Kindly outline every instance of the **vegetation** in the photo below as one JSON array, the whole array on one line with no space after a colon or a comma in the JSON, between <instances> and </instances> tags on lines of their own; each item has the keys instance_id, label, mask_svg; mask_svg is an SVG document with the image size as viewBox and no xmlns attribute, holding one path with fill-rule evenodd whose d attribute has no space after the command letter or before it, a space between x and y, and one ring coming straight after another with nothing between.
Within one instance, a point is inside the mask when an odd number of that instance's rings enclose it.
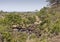
<instances>
[{"instance_id":1,"label":"vegetation","mask_svg":"<svg viewBox=\"0 0 60 42\"><path fill-rule=\"evenodd\" d=\"M24 13L20 12L6 12L0 11L0 41L3 42L49 42L48 38L49 39L50 37L50 39L54 37L55 36L60 35L60 12L56 10L60 9L60 8L57 8L53 5L55 8L52 9L52 6L48 7L44 7L39 11L31 13L33 12L22 12ZM60 0L49 0L47 1L51 4L57 1L59 1L60 3ZM59 5L58 7L60 7ZM50 9L50 7L51 7L51 8ZM16 26L13 26L14 25Z\"/></svg>"}]
</instances>

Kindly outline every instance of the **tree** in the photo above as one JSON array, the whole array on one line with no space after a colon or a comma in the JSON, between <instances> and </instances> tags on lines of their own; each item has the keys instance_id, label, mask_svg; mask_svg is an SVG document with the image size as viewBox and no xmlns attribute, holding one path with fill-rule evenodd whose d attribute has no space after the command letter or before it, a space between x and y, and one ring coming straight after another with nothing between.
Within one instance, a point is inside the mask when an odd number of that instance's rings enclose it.
<instances>
[{"instance_id":1,"label":"tree","mask_svg":"<svg viewBox=\"0 0 60 42\"><path fill-rule=\"evenodd\" d=\"M56 5L60 4L60 0L46 0L48 1L50 5Z\"/></svg>"}]
</instances>

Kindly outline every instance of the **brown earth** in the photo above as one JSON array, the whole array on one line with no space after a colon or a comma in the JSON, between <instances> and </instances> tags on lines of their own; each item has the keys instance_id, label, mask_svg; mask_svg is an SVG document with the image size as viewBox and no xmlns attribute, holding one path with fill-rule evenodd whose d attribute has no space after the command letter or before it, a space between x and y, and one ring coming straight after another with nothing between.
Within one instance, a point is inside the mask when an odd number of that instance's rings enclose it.
<instances>
[{"instance_id":1,"label":"brown earth","mask_svg":"<svg viewBox=\"0 0 60 42\"><path fill-rule=\"evenodd\" d=\"M53 37L48 40L48 42L60 42L60 35L56 35L58 36Z\"/></svg>"}]
</instances>

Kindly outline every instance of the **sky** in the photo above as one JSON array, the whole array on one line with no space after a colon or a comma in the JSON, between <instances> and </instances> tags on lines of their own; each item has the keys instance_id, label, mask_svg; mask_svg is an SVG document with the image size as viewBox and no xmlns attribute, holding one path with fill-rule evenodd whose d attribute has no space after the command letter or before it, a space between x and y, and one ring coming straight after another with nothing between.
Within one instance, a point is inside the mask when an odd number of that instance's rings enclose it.
<instances>
[{"instance_id":1,"label":"sky","mask_svg":"<svg viewBox=\"0 0 60 42\"><path fill-rule=\"evenodd\" d=\"M40 10L42 7L47 6L48 2L47 4L46 0L0 0L0 10L6 11L10 11L8 12L13 11L31 11Z\"/></svg>"}]
</instances>

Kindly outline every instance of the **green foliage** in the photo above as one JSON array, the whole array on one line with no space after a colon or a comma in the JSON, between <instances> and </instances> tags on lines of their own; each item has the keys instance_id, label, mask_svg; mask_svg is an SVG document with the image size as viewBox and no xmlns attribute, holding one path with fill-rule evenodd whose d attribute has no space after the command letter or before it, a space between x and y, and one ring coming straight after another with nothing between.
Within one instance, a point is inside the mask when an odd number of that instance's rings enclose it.
<instances>
[{"instance_id":1,"label":"green foliage","mask_svg":"<svg viewBox=\"0 0 60 42\"><path fill-rule=\"evenodd\" d=\"M0 33L2 33L3 41L5 39L7 40L7 42L26 42L27 37L28 37L27 33L21 33L18 31L15 32L14 30L13 31L11 27L13 25L15 24L15 25L19 25L19 26L22 25L22 26L25 25L25 28L31 25L33 25L34 23L36 23L36 15L39 17L40 21L43 21L39 24L38 25L36 24L37 26L36 27L33 27L34 30L33 31L32 33L35 33L34 31L37 31L36 34L40 33L41 35L40 38L37 38L37 36L35 34L31 34L31 36L30 39L36 39L37 40L41 38L41 40L39 41L38 42L42 41L41 42L47 42L47 38L44 37L48 37L49 38L51 34L53 34L56 35L60 33L60 15L59 14L60 12L59 13L56 11L56 12L51 11L51 12L49 13L49 10L48 9L50 9L47 7L42 8L39 12L36 13L35 15L31 15L31 14L24 14L23 15L19 13L18 12L16 13L16 12L12 12L12 13L5 13L5 15L3 16L3 18L2 17L0 18ZM13 33L16 33L17 34L17 36L14 35ZM0 13L2 13L1 11ZM38 23L39 23L39 20ZM29 25L27 26L27 25ZM37 32L39 32L37 33ZM1 15L1 14L0 14ZM14 31L14 32L13 32ZM37 42L37 41L36 42Z\"/></svg>"},{"instance_id":2,"label":"green foliage","mask_svg":"<svg viewBox=\"0 0 60 42\"><path fill-rule=\"evenodd\" d=\"M21 18L22 17L16 14L8 14L7 16L6 14L5 20L6 24L20 24L22 20Z\"/></svg>"},{"instance_id":3,"label":"green foliage","mask_svg":"<svg viewBox=\"0 0 60 42\"><path fill-rule=\"evenodd\" d=\"M6 31L7 32L3 32L2 35L3 41L7 40L5 41L10 42L11 42L11 34L10 33Z\"/></svg>"},{"instance_id":4,"label":"green foliage","mask_svg":"<svg viewBox=\"0 0 60 42\"><path fill-rule=\"evenodd\" d=\"M52 32L53 33L58 34L60 31L60 21L58 21L53 25Z\"/></svg>"},{"instance_id":5,"label":"green foliage","mask_svg":"<svg viewBox=\"0 0 60 42\"><path fill-rule=\"evenodd\" d=\"M33 16L34 17L28 17L29 23L29 24L33 24L36 20L37 19Z\"/></svg>"}]
</instances>

